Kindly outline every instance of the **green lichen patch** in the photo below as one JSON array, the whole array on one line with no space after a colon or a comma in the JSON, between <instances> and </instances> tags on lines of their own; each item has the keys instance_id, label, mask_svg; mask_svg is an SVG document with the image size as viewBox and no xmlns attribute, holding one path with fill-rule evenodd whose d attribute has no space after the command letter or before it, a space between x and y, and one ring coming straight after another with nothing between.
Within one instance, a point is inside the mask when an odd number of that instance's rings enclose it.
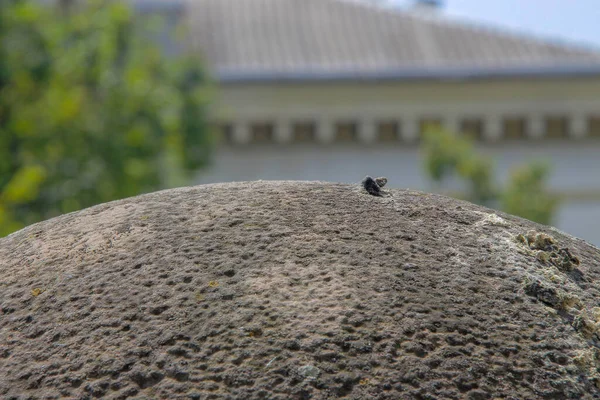
<instances>
[{"instance_id":1,"label":"green lichen patch","mask_svg":"<svg viewBox=\"0 0 600 400\"><path fill-rule=\"evenodd\" d=\"M550 236L544 233L540 233L533 231L528 231L526 238L528 243L531 249L536 250L552 251L555 244L554 239Z\"/></svg>"},{"instance_id":2,"label":"green lichen patch","mask_svg":"<svg viewBox=\"0 0 600 400\"><path fill-rule=\"evenodd\" d=\"M540 300L543 303L554 308L559 308L560 302L561 302L558 290L552 287L545 284L540 280L531 280L527 279L525 282L525 293Z\"/></svg>"},{"instance_id":3,"label":"green lichen patch","mask_svg":"<svg viewBox=\"0 0 600 400\"><path fill-rule=\"evenodd\" d=\"M574 316L573 320L572 325L575 330L579 332L587 339L596 339L600 328L600 323L594 320L587 311L582 311Z\"/></svg>"},{"instance_id":4,"label":"green lichen patch","mask_svg":"<svg viewBox=\"0 0 600 400\"><path fill-rule=\"evenodd\" d=\"M583 349L576 352L573 358L573 362L580 371L588 375L590 380L595 383L596 387L600 388L600 375L598 371L600 371L600 348L592 347L588 349Z\"/></svg>"},{"instance_id":5,"label":"green lichen patch","mask_svg":"<svg viewBox=\"0 0 600 400\"><path fill-rule=\"evenodd\" d=\"M540 300L543 303L557 310L561 310L568 311L574 308L579 310L582 306L581 300L576 296L568 293L561 289L555 287L551 284L538 279L527 278L524 283L525 289L525 293Z\"/></svg>"},{"instance_id":6,"label":"green lichen patch","mask_svg":"<svg viewBox=\"0 0 600 400\"><path fill-rule=\"evenodd\" d=\"M579 258L573 255L569 249L565 247L559 247L554 238L544 233L534 231L530 231L525 235L521 234L517 235L516 240L521 244L526 247L527 253L535 256L538 261L545 265L552 265L563 272L572 272L580 263Z\"/></svg>"},{"instance_id":7,"label":"green lichen patch","mask_svg":"<svg viewBox=\"0 0 600 400\"><path fill-rule=\"evenodd\" d=\"M529 277L524 280L524 290L527 295L534 297L547 306L554 309L551 313L561 315L572 326L575 331L588 340L600 341L600 308L594 307L589 311L579 297L554 286L552 283L539 279Z\"/></svg>"},{"instance_id":8,"label":"green lichen patch","mask_svg":"<svg viewBox=\"0 0 600 400\"><path fill-rule=\"evenodd\" d=\"M556 266L559 270L566 271L571 271L577 267L580 263L579 259L571 253L568 248L562 248L555 252L551 252L551 263Z\"/></svg>"}]
</instances>

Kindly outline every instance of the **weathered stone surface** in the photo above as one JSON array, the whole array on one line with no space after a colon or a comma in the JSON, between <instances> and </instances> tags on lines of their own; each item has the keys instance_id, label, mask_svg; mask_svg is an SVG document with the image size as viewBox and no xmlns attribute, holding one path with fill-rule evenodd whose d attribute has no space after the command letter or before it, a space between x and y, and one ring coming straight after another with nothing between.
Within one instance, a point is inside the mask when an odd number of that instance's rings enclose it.
<instances>
[{"instance_id":1,"label":"weathered stone surface","mask_svg":"<svg viewBox=\"0 0 600 400\"><path fill-rule=\"evenodd\" d=\"M297 399L347 398L351 399L504 398L599 398L597 325L600 314L600 251L591 245L547 227L449 198L406 190L387 190L384 197L369 196L360 186L314 182L253 182L202 186L159 192L106 204L39 223L0 240L0 399L50 398Z\"/></svg>"}]
</instances>

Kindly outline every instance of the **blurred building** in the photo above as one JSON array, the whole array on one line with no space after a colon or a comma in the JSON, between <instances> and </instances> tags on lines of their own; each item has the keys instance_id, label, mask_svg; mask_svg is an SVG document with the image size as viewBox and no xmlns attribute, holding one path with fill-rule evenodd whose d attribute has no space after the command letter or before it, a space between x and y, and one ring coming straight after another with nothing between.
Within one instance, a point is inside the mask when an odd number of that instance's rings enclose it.
<instances>
[{"instance_id":1,"label":"blurred building","mask_svg":"<svg viewBox=\"0 0 600 400\"><path fill-rule=\"evenodd\" d=\"M139 9L163 10L171 19L190 23L192 47L201 52L220 87L215 122L223 139L212 168L200 176L199 182L269 179L317 179L348 182L359 181L365 174L386 175L393 186L428 190L416 144L425 124L435 123L478 139L482 150L494 157L503 180L513 164L537 158L548 159L553 163L552 189L568 197L557 222L559 227L600 245L600 229L589 224L590 216L600 217L600 50L530 36L449 18L435 0L418 0L413 8L399 10L364 1L338 0L198 0L180 1L136 0Z\"/></svg>"}]
</instances>

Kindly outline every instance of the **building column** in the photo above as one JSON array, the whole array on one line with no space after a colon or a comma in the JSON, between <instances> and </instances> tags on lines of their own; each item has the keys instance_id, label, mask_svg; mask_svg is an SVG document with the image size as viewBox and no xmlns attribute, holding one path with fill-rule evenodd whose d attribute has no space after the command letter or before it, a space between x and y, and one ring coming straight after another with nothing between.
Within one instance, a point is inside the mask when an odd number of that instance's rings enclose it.
<instances>
[{"instance_id":1,"label":"building column","mask_svg":"<svg viewBox=\"0 0 600 400\"><path fill-rule=\"evenodd\" d=\"M232 140L234 144L241 144L239 145L248 144L251 140L251 128L250 124L246 121L237 121L232 124L231 130L232 128Z\"/></svg>"},{"instance_id":2,"label":"building column","mask_svg":"<svg viewBox=\"0 0 600 400\"><path fill-rule=\"evenodd\" d=\"M462 127L461 126L461 118L457 116L449 116L444 118L442 122L444 128L450 132L456 134L461 134Z\"/></svg>"},{"instance_id":3,"label":"building column","mask_svg":"<svg viewBox=\"0 0 600 400\"><path fill-rule=\"evenodd\" d=\"M316 133L315 131L317 141L324 144L328 144L333 142L335 138L335 125L332 120L328 119L322 119L317 121L316 126Z\"/></svg>"},{"instance_id":4,"label":"building column","mask_svg":"<svg viewBox=\"0 0 600 400\"><path fill-rule=\"evenodd\" d=\"M502 118L495 116L491 116L483 119L483 138L487 141L491 142L495 142L501 139L503 134L503 127Z\"/></svg>"},{"instance_id":5,"label":"building column","mask_svg":"<svg viewBox=\"0 0 600 400\"><path fill-rule=\"evenodd\" d=\"M377 123L370 119L365 118L360 121L357 128L358 130L357 134L359 141L366 144L370 144L376 141L377 137Z\"/></svg>"},{"instance_id":6,"label":"building column","mask_svg":"<svg viewBox=\"0 0 600 400\"><path fill-rule=\"evenodd\" d=\"M279 120L274 123L273 129L274 129L273 135L275 142L279 144L286 144L291 142L293 137L293 123L289 120Z\"/></svg>"},{"instance_id":7,"label":"building column","mask_svg":"<svg viewBox=\"0 0 600 400\"><path fill-rule=\"evenodd\" d=\"M586 116L582 114L574 114L570 116L568 126L568 136L579 139L585 137L588 133L588 122Z\"/></svg>"},{"instance_id":8,"label":"building column","mask_svg":"<svg viewBox=\"0 0 600 400\"><path fill-rule=\"evenodd\" d=\"M545 133L545 126L544 119L542 116L534 115L527 118L526 123L526 137L534 139L539 139L543 137Z\"/></svg>"},{"instance_id":9,"label":"building column","mask_svg":"<svg viewBox=\"0 0 600 400\"><path fill-rule=\"evenodd\" d=\"M402 140L406 142L414 142L419 139L420 133L419 120L416 118L402 118L400 122L400 126L401 136Z\"/></svg>"}]
</instances>

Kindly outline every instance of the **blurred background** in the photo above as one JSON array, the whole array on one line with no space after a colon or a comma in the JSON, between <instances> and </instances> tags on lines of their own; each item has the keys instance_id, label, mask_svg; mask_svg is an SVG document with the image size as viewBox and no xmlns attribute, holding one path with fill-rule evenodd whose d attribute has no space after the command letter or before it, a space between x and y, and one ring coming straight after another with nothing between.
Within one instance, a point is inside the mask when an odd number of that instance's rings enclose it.
<instances>
[{"instance_id":1,"label":"blurred background","mask_svg":"<svg viewBox=\"0 0 600 400\"><path fill-rule=\"evenodd\" d=\"M391 187L441 192L551 225L600 246L600 29L600 9L593 0L585 1L366 0L133 0L109 1L46 0L3 0L0 6L0 235L6 235L30 223L99 203L164 188L193 184L264 179L317 180L358 183L365 175L386 176Z\"/></svg>"}]
</instances>

